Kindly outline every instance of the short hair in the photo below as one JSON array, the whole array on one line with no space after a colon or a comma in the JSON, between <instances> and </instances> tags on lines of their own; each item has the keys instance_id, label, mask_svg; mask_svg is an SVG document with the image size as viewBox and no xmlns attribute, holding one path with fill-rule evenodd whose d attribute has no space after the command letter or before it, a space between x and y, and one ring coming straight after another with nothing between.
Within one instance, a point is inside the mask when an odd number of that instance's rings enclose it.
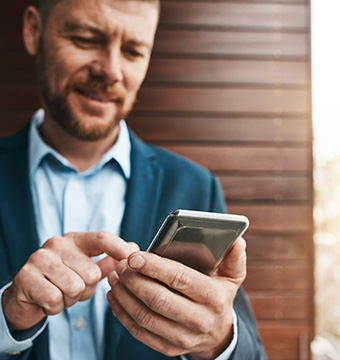
<instances>
[{"instance_id":1,"label":"short hair","mask_svg":"<svg viewBox=\"0 0 340 360\"><path fill-rule=\"evenodd\" d=\"M64 0L36 0L36 5L41 14L43 22L44 25L49 15L51 10L57 3L61 1L66 1ZM141 1L147 1L153 3L157 6L158 12L159 15L160 11L160 0L138 0ZM120 0L123 1L129 1L127 0Z\"/></svg>"}]
</instances>

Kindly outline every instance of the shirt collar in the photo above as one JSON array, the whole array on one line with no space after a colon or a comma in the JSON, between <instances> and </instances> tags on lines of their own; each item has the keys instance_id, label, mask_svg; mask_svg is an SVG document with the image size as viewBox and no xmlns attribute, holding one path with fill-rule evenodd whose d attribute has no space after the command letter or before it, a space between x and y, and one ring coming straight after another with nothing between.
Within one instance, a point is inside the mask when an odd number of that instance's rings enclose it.
<instances>
[{"instance_id":1,"label":"shirt collar","mask_svg":"<svg viewBox=\"0 0 340 360\"><path fill-rule=\"evenodd\" d=\"M43 159L50 154L62 164L67 167L74 169L68 160L51 147L45 143L41 137L38 129L44 120L44 109L40 109L33 115L29 133L29 172L31 177L34 176ZM101 169L105 164L114 159L120 166L126 179L130 179L131 170L130 155L131 149L131 145L128 128L125 121L121 120L119 124L120 128L119 134L116 142L103 156L98 162L85 172L86 173Z\"/></svg>"}]
</instances>

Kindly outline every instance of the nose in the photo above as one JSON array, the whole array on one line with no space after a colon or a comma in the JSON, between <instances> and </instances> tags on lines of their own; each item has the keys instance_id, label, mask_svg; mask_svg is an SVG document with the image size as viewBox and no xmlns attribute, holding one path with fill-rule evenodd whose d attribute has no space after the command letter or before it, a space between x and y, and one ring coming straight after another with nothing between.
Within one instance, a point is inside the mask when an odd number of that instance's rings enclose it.
<instances>
[{"instance_id":1,"label":"nose","mask_svg":"<svg viewBox=\"0 0 340 360\"><path fill-rule=\"evenodd\" d=\"M111 46L101 50L96 60L92 63L91 70L91 75L94 77L99 78L103 81L108 84L113 84L119 82L123 80L123 74L121 60L121 52L119 46Z\"/></svg>"}]
</instances>

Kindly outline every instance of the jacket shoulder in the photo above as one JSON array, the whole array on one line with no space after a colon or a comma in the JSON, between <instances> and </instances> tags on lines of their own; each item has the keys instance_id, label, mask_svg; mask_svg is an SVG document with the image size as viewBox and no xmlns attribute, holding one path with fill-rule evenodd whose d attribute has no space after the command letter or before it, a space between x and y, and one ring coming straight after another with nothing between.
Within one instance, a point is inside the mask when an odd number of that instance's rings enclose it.
<instances>
[{"instance_id":1,"label":"jacket shoulder","mask_svg":"<svg viewBox=\"0 0 340 360\"><path fill-rule=\"evenodd\" d=\"M0 151L2 150L3 151L8 150L21 144L26 144L28 137L29 127L29 123L27 123L23 128L16 132L10 135L0 137Z\"/></svg>"}]
</instances>

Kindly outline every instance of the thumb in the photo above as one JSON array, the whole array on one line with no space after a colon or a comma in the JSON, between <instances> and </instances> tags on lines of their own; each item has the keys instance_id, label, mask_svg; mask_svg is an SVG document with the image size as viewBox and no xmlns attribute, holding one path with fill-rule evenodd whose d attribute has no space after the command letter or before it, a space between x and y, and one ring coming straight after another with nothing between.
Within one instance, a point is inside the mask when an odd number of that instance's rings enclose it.
<instances>
[{"instance_id":1,"label":"thumb","mask_svg":"<svg viewBox=\"0 0 340 360\"><path fill-rule=\"evenodd\" d=\"M246 243L244 239L240 237L234 243L227 254L225 256L218 268L217 273L219 276L228 277L232 281L239 286L244 280L246 276L246 258L247 260L246 251Z\"/></svg>"}]
</instances>

